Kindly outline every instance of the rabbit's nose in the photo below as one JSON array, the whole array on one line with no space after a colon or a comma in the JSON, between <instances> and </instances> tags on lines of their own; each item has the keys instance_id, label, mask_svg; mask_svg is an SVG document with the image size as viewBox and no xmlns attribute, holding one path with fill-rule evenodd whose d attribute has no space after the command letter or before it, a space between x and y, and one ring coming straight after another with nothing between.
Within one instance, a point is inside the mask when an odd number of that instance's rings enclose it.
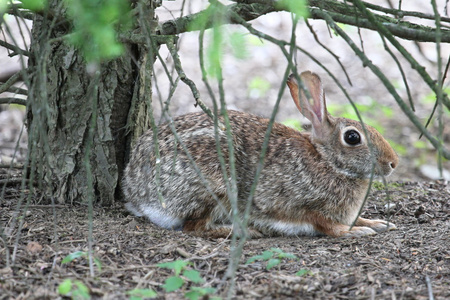
<instances>
[{"instance_id":1,"label":"rabbit's nose","mask_svg":"<svg viewBox=\"0 0 450 300\"><path fill-rule=\"evenodd\" d=\"M395 162L389 162L389 166L393 169L395 169L397 167L397 163Z\"/></svg>"}]
</instances>

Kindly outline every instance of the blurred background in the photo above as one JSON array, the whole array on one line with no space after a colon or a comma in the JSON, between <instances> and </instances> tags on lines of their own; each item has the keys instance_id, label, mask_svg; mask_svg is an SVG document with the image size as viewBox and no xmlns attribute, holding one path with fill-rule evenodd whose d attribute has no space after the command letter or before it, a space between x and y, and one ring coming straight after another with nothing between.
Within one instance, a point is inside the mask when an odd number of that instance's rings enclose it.
<instances>
[{"instance_id":1,"label":"blurred background","mask_svg":"<svg viewBox=\"0 0 450 300\"><path fill-rule=\"evenodd\" d=\"M296 44L313 55L319 62L335 75L357 106L365 122L377 128L389 141L401 158L400 166L390 179L404 181L431 180L439 178L436 150L424 138L419 139L420 133L404 114L381 82L361 61L341 38L333 33L323 20L308 20L310 27L301 18L296 31ZM281 87L285 85L284 74L288 65L278 46L253 36L240 25L228 25L221 28L225 42L222 49L225 98L228 108L270 117ZM24 106L13 104L2 104L0 108L0 163L7 164L13 159L19 162L26 158L27 136L24 121L26 112ZM342 29L361 47L372 62L381 69L403 99L408 102L407 91L399 70L391 55L385 50L383 42L378 33L341 24ZM298 50L295 57L298 71L311 70L321 77L326 93L328 109L332 115L358 119L353 108L336 83L320 65ZM194 81L201 94L201 99L211 108L210 97L202 79L199 61L199 32L180 34L178 45L181 63L187 77ZM436 98L434 94L408 62L401 57L395 49L391 49L402 65L416 109L415 114L425 123L433 108ZM171 86L164 69L165 64L171 74L176 74L169 51L162 45L161 58L155 65L155 81L153 87L153 96L155 115L160 116L162 107L168 101ZM289 41L292 29L292 15L283 11L268 14L250 22L255 29L281 40ZM399 39L403 45L434 79L438 78L436 43L420 43ZM197 12L207 7L208 1L188 1L164 1L158 11L159 21L163 22L179 16ZM32 24L6 16L7 29L3 25L1 38L25 48L29 43L29 34ZM195 104L195 100L190 89L180 81L170 101L169 110L173 116L200 110ZM300 128L308 123L297 110L291 99L289 92L284 90L276 120ZM0 81L4 82L20 70L28 62L19 56L9 57L9 52L0 46ZM402 9L433 14L431 3L416 0L402 2ZM447 126L444 130L444 142L450 146L449 111L444 109ZM450 54L450 45L441 44L442 63L446 64ZM450 181L450 161L444 161L443 177ZM434 20L426 21L408 17L404 19L434 27ZM440 14L445 15L446 0L437 1ZM398 5L397 1L371 1L376 4L388 7L393 2ZM433 122L428 126L433 133L437 133L437 122ZM218 98L217 83L213 78L210 82ZM326 45L338 58L330 54L322 45ZM14 41L10 37L4 30L11 30ZM7 98L12 94L2 93L0 98ZM206 30L205 36L206 42L210 36ZM20 83L15 86L27 89ZM448 80L443 83L448 89ZM344 68L350 80L345 76Z\"/></svg>"}]
</instances>

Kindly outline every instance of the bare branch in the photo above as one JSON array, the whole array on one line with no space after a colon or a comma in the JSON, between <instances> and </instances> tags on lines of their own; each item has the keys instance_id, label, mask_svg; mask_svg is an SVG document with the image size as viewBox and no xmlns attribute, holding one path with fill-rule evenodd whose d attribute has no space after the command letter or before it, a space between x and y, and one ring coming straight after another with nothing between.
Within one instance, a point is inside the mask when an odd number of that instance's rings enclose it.
<instances>
[{"instance_id":1,"label":"bare branch","mask_svg":"<svg viewBox=\"0 0 450 300\"><path fill-rule=\"evenodd\" d=\"M0 93L2 93L6 91L21 78L21 72L17 72L12 76L4 83L0 85Z\"/></svg>"},{"instance_id":2,"label":"bare branch","mask_svg":"<svg viewBox=\"0 0 450 300\"><path fill-rule=\"evenodd\" d=\"M15 52L9 55L10 57L14 56L18 54L20 54L24 55L28 57L30 56L30 52L26 50L24 50L14 45L1 40L0 41L0 46L4 47L10 50L14 51Z\"/></svg>"},{"instance_id":3,"label":"bare branch","mask_svg":"<svg viewBox=\"0 0 450 300\"><path fill-rule=\"evenodd\" d=\"M355 6L333 0L310 0L310 18L315 19L324 19L320 11L325 11L334 21L371 30L377 30L377 26L363 14L358 11ZM372 13L376 21L384 25L393 35L403 39L412 40L420 42L435 42L436 29L431 27L421 25L378 14ZM238 3L225 6L220 12L230 24L235 24L240 23L232 17L235 13L241 16L245 21L249 21L271 12L282 11L286 11L286 8L280 5L278 1L263 0L255 1L245 0ZM162 23L157 33L161 35L170 35L177 34L189 31L194 31L211 27L213 23L211 11L216 3L206 9L198 13L182 17ZM434 17L424 14L413 14L413 12L407 12L403 15L401 10L390 9L388 10L373 5L369 7L384 13L389 12L395 16L413 15L417 17L429 19ZM443 30L441 27L441 42L446 43L450 43L450 30ZM200 21L207 18L206 24ZM450 22L450 18L446 19Z\"/></svg>"},{"instance_id":4,"label":"bare branch","mask_svg":"<svg viewBox=\"0 0 450 300\"><path fill-rule=\"evenodd\" d=\"M0 104L16 104L26 106L27 101L24 99L11 97L8 97L4 98L0 98Z\"/></svg>"},{"instance_id":5,"label":"bare branch","mask_svg":"<svg viewBox=\"0 0 450 300\"><path fill-rule=\"evenodd\" d=\"M212 119L214 119L213 113L211 111L203 102L201 99L200 94L195 84L192 80L187 77L183 69L182 70L181 62L178 55L174 42L174 36L169 37L166 44L169 50L174 61L175 68L180 78L185 84L189 86L196 101L196 105L199 105L202 110Z\"/></svg>"},{"instance_id":6,"label":"bare branch","mask_svg":"<svg viewBox=\"0 0 450 300\"><path fill-rule=\"evenodd\" d=\"M22 169L24 168L24 164L20 163L17 163L14 162L10 163L0 163L0 168L7 168L18 169ZM7 181L8 183L10 179L7 179ZM19 179L22 180L22 178Z\"/></svg>"}]
</instances>

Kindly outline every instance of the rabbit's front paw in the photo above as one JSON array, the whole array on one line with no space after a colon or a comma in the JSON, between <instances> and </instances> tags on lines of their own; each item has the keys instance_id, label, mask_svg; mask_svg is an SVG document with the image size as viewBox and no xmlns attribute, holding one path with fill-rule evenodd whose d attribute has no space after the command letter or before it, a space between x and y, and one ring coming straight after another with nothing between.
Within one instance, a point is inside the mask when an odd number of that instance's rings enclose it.
<instances>
[{"instance_id":1,"label":"rabbit's front paw","mask_svg":"<svg viewBox=\"0 0 450 300\"><path fill-rule=\"evenodd\" d=\"M369 227L361 226L355 226L350 229L352 230L348 230L341 232L341 237L358 237L363 236L372 235L376 234L376 231Z\"/></svg>"},{"instance_id":2,"label":"rabbit's front paw","mask_svg":"<svg viewBox=\"0 0 450 300\"><path fill-rule=\"evenodd\" d=\"M382 220L372 220L366 219L359 217L356 223L357 226L362 226L369 227L377 232L380 232L393 230L397 229L396 225L390 222Z\"/></svg>"}]
</instances>

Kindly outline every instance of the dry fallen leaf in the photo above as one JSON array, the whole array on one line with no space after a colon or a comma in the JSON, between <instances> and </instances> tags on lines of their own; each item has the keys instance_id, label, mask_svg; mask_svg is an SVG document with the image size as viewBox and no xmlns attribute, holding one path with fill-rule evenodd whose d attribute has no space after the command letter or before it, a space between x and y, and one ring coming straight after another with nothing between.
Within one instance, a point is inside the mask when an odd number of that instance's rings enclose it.
<instances>
[{"instance_id":1,"label":"dry fallen leaf","mask_svg":"<svg viewBox=\"0 0 450 300\"><path fill-rule=\"evenodd\" d=\"M26 247L26 249L29 253L33 255L37 254L41 252L43 248L38 242L36 242L32 241L34 242L29 242Z\"/></svg>"}]
</instances>

